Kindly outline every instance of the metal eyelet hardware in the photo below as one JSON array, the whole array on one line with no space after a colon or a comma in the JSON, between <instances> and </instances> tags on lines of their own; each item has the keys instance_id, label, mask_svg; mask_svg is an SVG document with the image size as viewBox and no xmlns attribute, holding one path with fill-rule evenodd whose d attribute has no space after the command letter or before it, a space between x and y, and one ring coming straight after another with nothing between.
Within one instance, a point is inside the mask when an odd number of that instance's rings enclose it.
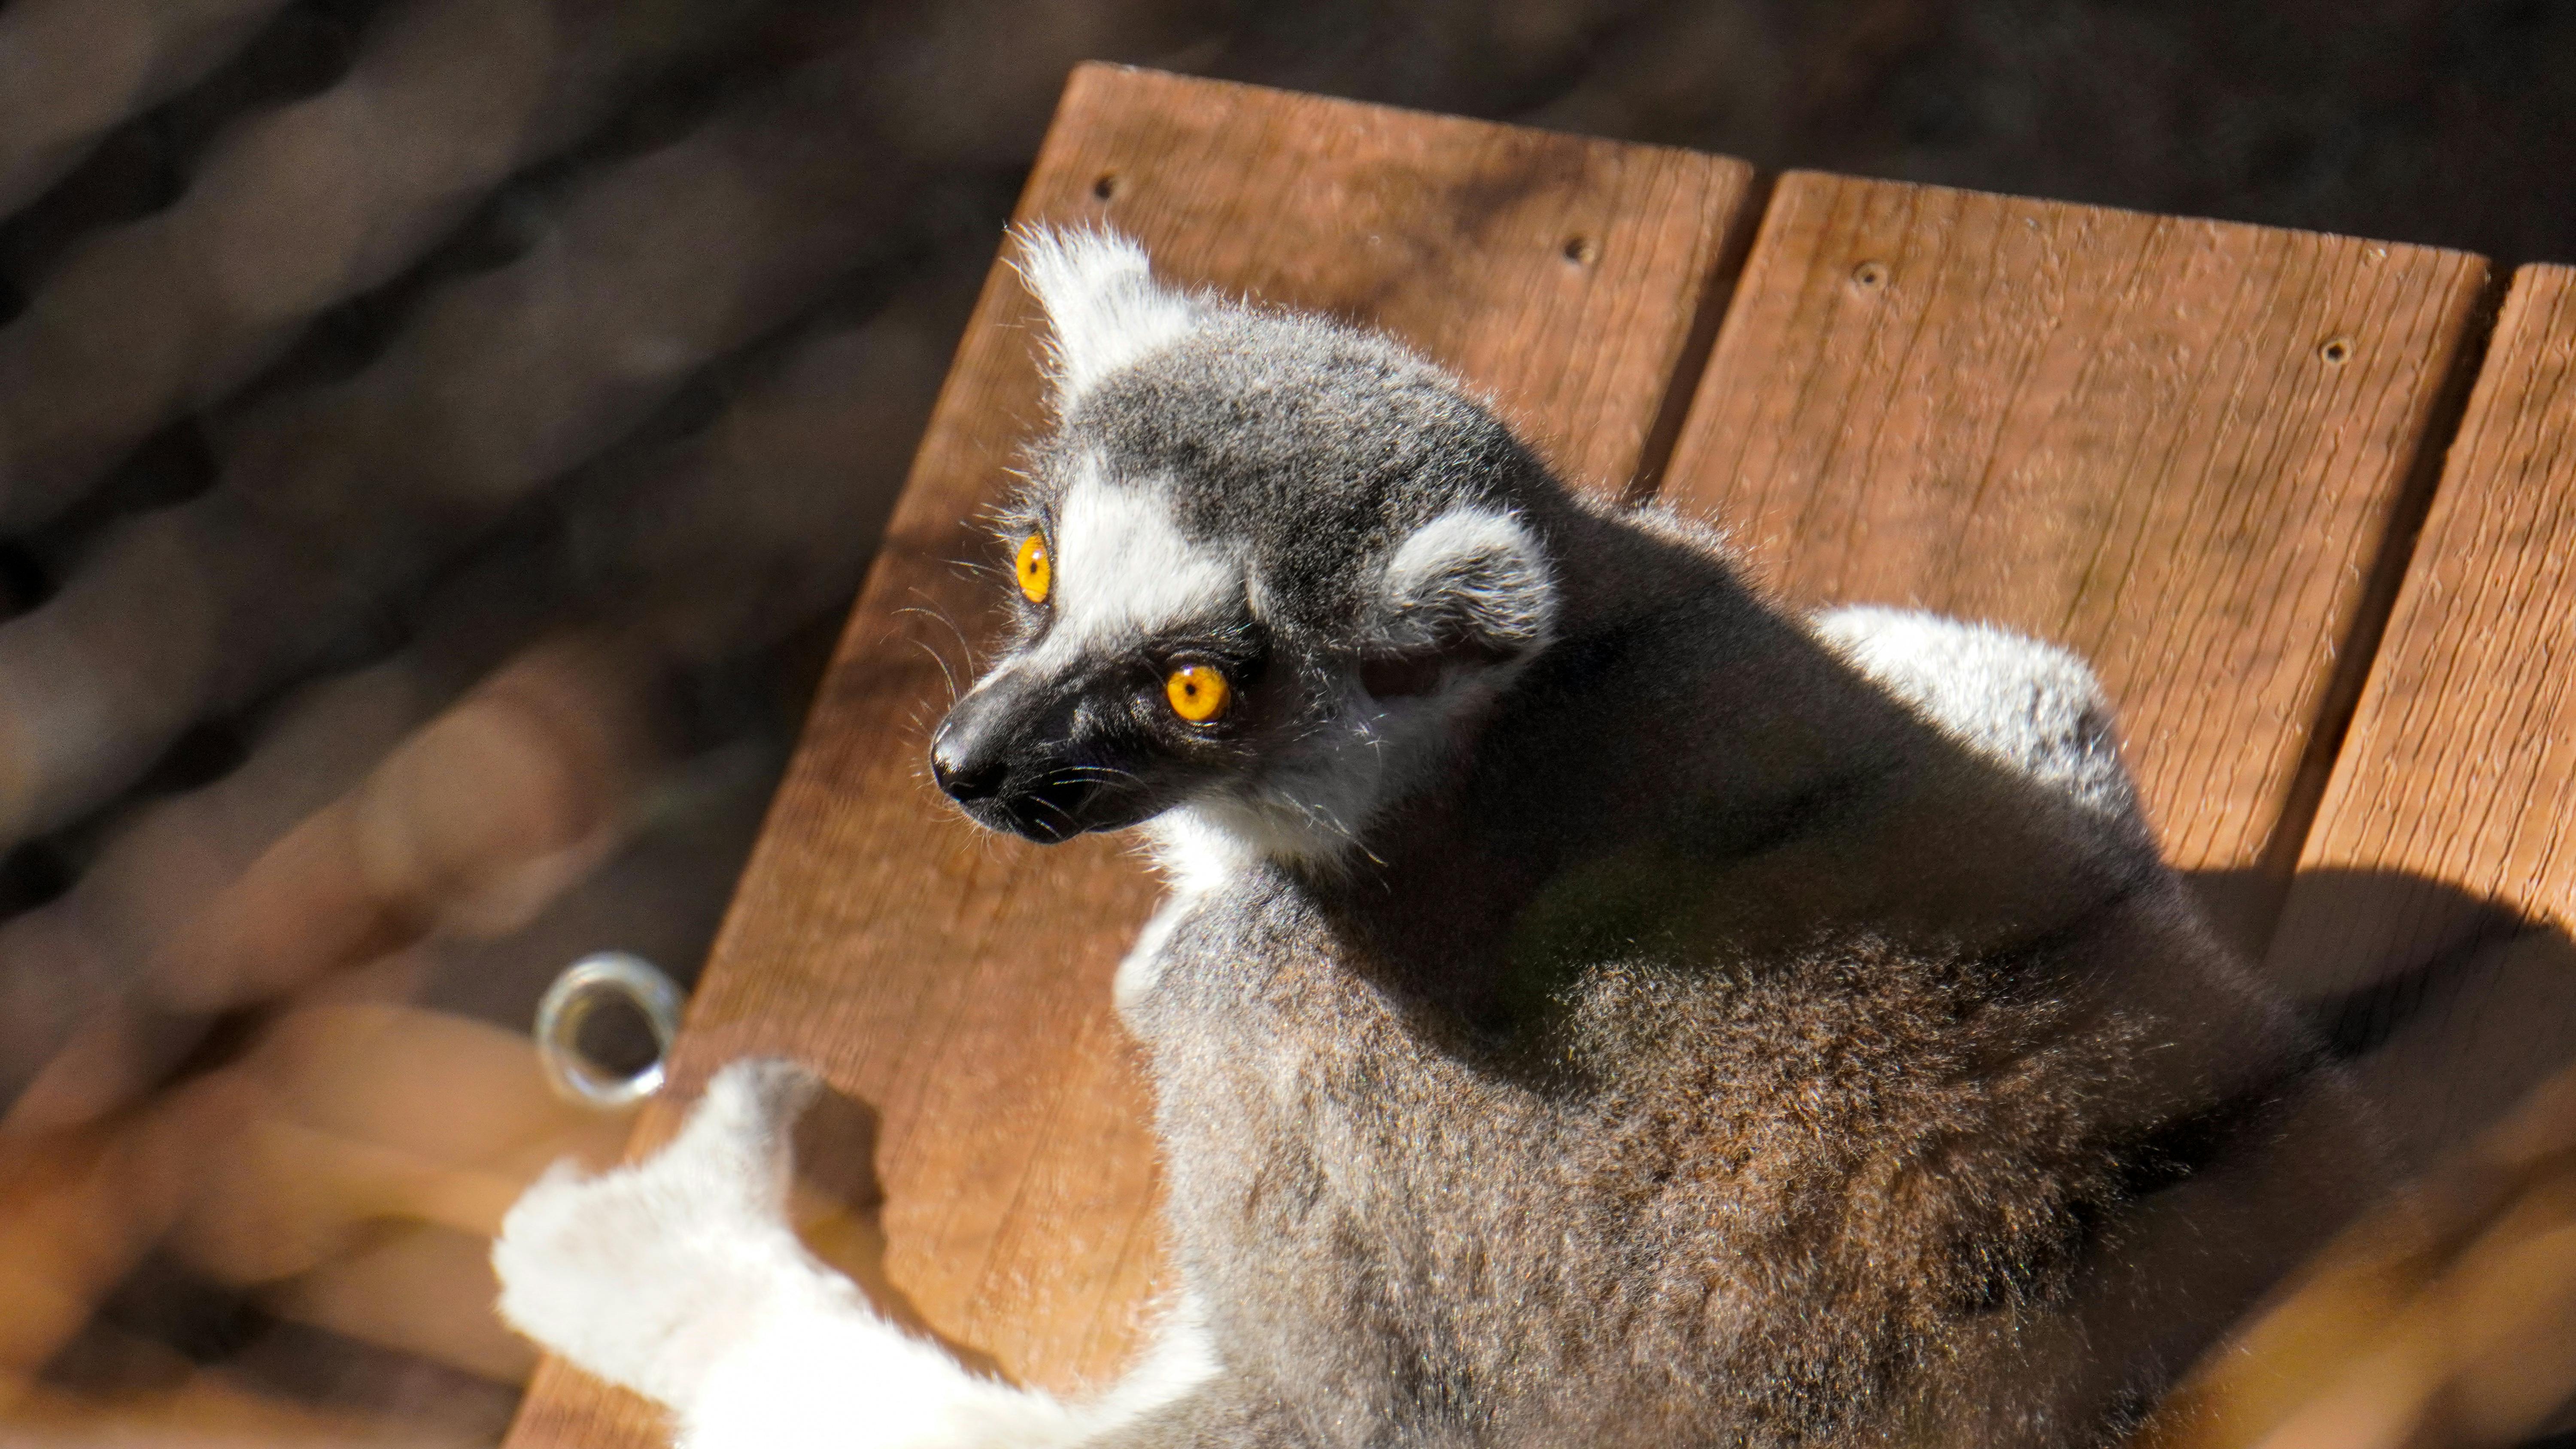
<instances>
[{"instance_id":1,"label":"metal eyelet hardware","mask_svg":"<svg viewBox=\"0 0 2576 1449\"><path fill-rule=\"evenodd\" d=\"M551 985L538 1005L533 1032L541 1066L550 1087L565 1100L605 1110L628 1106L654 1094L663 1086L669 1051L678 1029L684 993L669 977L641 957L614 951L588 955L565 970ZM582 1026L592 1013L613 1000L623 1000L643 1017L657 1046L652 1063L631 1075L620 1076L604 1072L584 1054L577 1041Z\"/></svg>"}]
</instances>

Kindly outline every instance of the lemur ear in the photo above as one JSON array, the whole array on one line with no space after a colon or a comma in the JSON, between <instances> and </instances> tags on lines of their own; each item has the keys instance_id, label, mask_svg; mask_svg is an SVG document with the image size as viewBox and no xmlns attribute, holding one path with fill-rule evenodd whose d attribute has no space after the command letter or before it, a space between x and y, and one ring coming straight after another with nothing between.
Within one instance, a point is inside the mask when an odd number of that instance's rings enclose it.
<instances>
[{"instance_id":1,"label":"lemur ear","mask_svg":"<svg viewBox=\"0 0 2576 1449\"><path fill-rule=\"evenodd\" d=\"M1107 231L1031 229L1019 235L1016 269L1046 311L1052 331L1052 367L1059 410L1066 410L1102 377L1187 334L1201 323L1202 309L1192 299L1154 283L1145 251L1133 241Z\"/></svg>"},{"instance_id":2,"label":"lemur ear","mask_svg":"<svg viewBox=\"0 0 2576 1449\"><path fill-rule=\"evenodd\" d=\"M1550 639L1556 606L1555 588L1539 541L1516 514L1482 507L1461 505L1419 528L1399 546L1386 567L1368 630L1371 662L1364 667L1364 684L1378 696L1420 693L1437 686L1446 666L1458 663L1499 663L1534 653Z\"/></svg>"}]
</instances>

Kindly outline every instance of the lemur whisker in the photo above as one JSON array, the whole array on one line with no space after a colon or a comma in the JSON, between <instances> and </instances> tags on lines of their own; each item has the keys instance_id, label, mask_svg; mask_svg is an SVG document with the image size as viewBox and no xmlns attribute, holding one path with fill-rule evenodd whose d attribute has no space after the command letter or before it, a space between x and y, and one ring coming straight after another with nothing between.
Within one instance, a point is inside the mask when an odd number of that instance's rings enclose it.
<instances>
[{"instance_id":1,"label":"lemur whisker","mask_svg":"<svg viewBox=\"0 0 2576 1449\"><path fill-rule=\"evenodd\" d=\"M1042 797L1031 797L1028 803L1034 808L1044 810L1078 831L1079 823L1069 811Z\"/></svg>"},{"instance_id":2,"label":"lemur whisker","mask_svg":"<svg viewBox=\"0 0 2576 1449\"><path fill-rule=\"evenodd\" d=\"M1376 863L1384 864L1361 840L1358 835L1319 802L1303 801L1283 787L1274 786L1269 791L1270 795L1297 813L1300 818L1331 836L1338 838Z\"/></svg>"},{"instance_id":3,"label":"lemur whisker","mask_svg":"<svg viewBox=\"0 0 2576 1449\"><path fill-rule=\"evenodd\" d=\"M913 637L908 642L932 658L942 675L947 693L947 705L953 707L960 695L957 679L944 657L926 641ZM923 723L916 718L915 724Z\"/></svg>"},{"instance_id":4,"label":"lemur whisker","mask_svg":"<svg viewBox=\"0 0 2576 1449\"><path fill-rule=\"evenodd\" d=\"M1106 783L1138 782L1139 778L1133 771L1103 766L1068 766L1059 768L1055 773L1056 778L1070 780L1094 780Z\"/></svg>"},{"instance_id":5,"label":"lemur whisker","mask_svg":"<svg viewBox=\"0 0 2576 1449\"><path fill-rule=\"evenodd\" d=\"M897 612L921 614L934 620L949 630L958 643L969 672L972 672L974 661L974 647L962 629L937 601L926 602L905 606ZM916 588L913 592L917 598L922 597L923 591Z\"/></svg>"}]
</instances>

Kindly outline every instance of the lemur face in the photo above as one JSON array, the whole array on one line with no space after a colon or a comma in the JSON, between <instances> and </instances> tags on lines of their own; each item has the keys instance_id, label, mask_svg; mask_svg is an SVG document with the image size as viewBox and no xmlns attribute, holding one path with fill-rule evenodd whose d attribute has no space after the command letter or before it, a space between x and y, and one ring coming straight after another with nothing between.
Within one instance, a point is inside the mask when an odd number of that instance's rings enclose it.
<instances>
[{"instance_id":1,"label":"lemur face","mask_svg":"<svg viewBox=\"0 0 2576 1449\"><path fill-rule=\"evenodd\" d=\"M1479 711L1549 639L1556 597L1536 520L1561 499L1544 468L1450 379L1389 341L1316 319L1266 313L1157 287L1138 248L1106 235L1023 237L1021 267L1053 324L1058 431L1034 456L1027 483L1003 514L998 551L1011 565L1016 628L999 660L952 709L932 743L934 779L977 822L1041 841L1130 826L1179 809L1256 851L1318 859L1349 849L1372 817L1457 747Z\"/></svg>"}]
</instances>

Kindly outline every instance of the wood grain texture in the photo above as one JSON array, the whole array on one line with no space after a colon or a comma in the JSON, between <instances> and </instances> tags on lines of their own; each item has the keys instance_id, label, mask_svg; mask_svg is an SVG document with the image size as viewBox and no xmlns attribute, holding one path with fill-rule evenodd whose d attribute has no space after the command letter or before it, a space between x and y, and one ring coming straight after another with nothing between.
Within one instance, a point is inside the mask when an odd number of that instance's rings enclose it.
<instances>
[{"instance_id":1,"label":"wood grain texture","mask_svg":"<svg viewBox=\"0 0 2576 1449\"><path fill-rule=\"evenodd\" d=\"M1726 525L1757 574L1793 603L1888 602L1999 622L2087 653L2122 711L2129 757L2170 853L2187 869L2248 870L2270 858L2284 874L2306 812L2294 800L2313 727L2333 711L2337 653L2368 621L2367 582L2391 527L2427 482L2450 383L2487 274L2480 258L2416 247L1812 174L1780 179L1673 457L1665 498ZM2224 903L2240 940L2260 946L2272 896L2258 887Z\"/></svg>"},{"instance_id":2,"label":"wood grain texture","mask_svg":"<svg viewBox=\"0 0 2576 1449\"><path fill-rule=\"evenodd\" d=\"M2363 1084L2378 1098L2406 1163L2421 1166L2452 1150L2576 1054L2576 956L2567 935L2576 913L2576 269L2529 266L2517 275L2303 857L2270 957L2274 973L2324 994L2423 976L2382 1005L2394 1035L2356 1065Z\"/></svg>"},{"instance_id":3,"label":"wood grain texture","mask_svg":"<svg viewBox=\"0 0 2576 1449\"><path fill-rule=\"evenodd\" d=\"M1061 1387L1101 1379L1123 1363L1158 1264L1147 1104L1108 1006L1109 972L1156 894L1142 866L1099 837L1048 850L978 834L941 805L920 764L958 645L943 617L978 635L996 588L955 563L995 557L973 516L999 494L1019 447L1043 425L1035 317L1015 278L998 267L988 282L890 529L696 996L673 1063L676 1090L649 1114L637 1145L656 1142L712 1068L745 1052L789 1053L822 1065L838 1090L875 1108L885 1243L881 1271L908 1313L1023 1380ZM1744 225L1751 170L1737 162L1111 68L1075 73L1019 209L1023 223L1107 223L1145 242L1166 278L1385 326L1467 378L1575 478L1603 490L1628 487L1730 230ZM552 1365L539 1374L512 1444L651 1443L658 1416Z\"/></svg>"}]
</instances>

